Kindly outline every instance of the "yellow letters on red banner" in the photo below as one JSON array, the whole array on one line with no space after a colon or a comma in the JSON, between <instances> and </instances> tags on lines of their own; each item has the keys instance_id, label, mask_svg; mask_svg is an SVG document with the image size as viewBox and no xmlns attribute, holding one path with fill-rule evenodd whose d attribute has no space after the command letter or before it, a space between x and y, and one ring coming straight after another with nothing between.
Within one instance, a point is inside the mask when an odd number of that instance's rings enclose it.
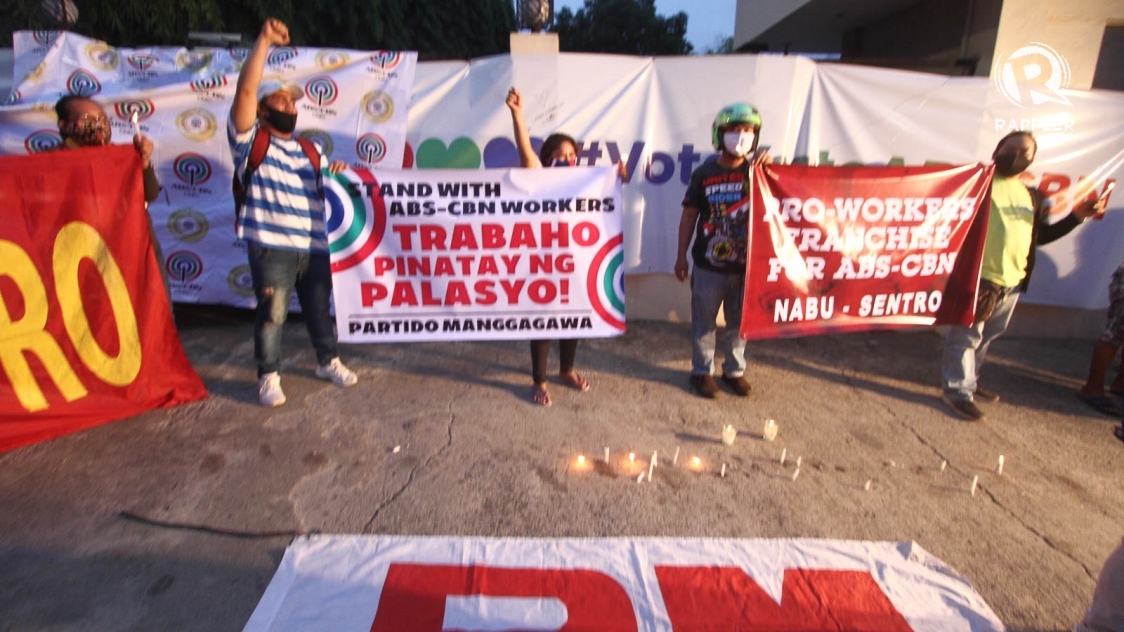
<instances>
[{"instance_id":1,"label":"yellow letters on red banner","mask_svg":"<svg viewBox=\"0 0 1124 632\"><path fill-rule=\"evenodd\" d=\"M48 304L46 291L42 280L28 254L18 244L0 239L0 275L7 276L13 280L22 295L25 311L23 318L13 323L5 302L0 299L0 364L9 378L20 404L30 412L46 409L48 404L33 376L24 354L25 350L39 358L66 401L70 402L83 397L88 393L74 372L58 344L45 329L48 317Z\"/></svg>"},{"instance_id":2,"label":"yellow letters on red banner","mask_svg":"<svg viewBox=\"0 0 1124 632\"><path fill-rule=\"evenodd\" d=\"M131 384L139 373L143 358L135 311L122 273L100 234L88 224L76 221L68 224L59 231L53 249L53 269L56 293L66 331L83 364L107 385L120 386ZM22 353L29 351L38 357L66 400L70 402L86 396L87 392L57 343L45 329L48 317L48 304L45 286L30 256L16 243L0 240L0 274L12 278L24 298L25 314L21 320L13 322L6 306L0 299L0 364L8 375L20 404L31 413L45 409L49 406ZM118 335L119 349L116 357L109 356L94 338L84 306L78 275L79 263L88 258L94 263L107 291Z\"/></svg>"}]
</instances>

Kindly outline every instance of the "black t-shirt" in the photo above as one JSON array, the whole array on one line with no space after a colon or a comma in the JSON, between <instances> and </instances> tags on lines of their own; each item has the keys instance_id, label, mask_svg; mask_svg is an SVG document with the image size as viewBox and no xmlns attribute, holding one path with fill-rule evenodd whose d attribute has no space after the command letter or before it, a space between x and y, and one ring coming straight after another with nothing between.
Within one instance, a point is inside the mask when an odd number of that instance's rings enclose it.
<instances>
[{"instance_id":1,"label":"black t-shirt","mask_svg":"<svg viewBox=\"0 0 1124 632\"><path fill-rule=\"evenodd\" d=\"M748 161L733 169L722 167L716 160L702 165L693 172L682 205L696 207L699 211L692 250L692 257L696 266L715 272L738 274L745 274L748 240L748 228L750 201L749 176L750 165Z\"/></svg>"}]
</instances>

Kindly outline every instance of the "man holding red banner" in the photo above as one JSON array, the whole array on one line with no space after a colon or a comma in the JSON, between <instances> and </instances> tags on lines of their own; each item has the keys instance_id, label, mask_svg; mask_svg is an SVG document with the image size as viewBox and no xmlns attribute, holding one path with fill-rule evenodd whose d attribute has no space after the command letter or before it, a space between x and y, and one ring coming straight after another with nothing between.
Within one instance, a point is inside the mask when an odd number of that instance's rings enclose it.
<instances>
[{"instance_id":1,"label":"man holding red banner","mask_svg":"<svg viewBox=\"0 0 1124 632\"><path fill-rule=\"evenodd\" d=\"M103 108L90 98L74 95L67 95L59 99L55 105L55 111L58 118L58 126L63 142L57 149L76 149L86 147L99 147L108 146L113 138L109 119ZM154 148L152 140L138 131L133 138L133 143L142 160L144 197L145 203L149 204L155 200L161 188L150 159ZM165 268L162 248L152 228L151 216L149 219L150 237L170 304L171 300L170 287Z\"/></svg>"},{"instance_id":2,"label":"man holding red banner","mask_svg":"<svg viewBox=\"0 0 1124 632\"><path fill-rule=\"evenodd\" d=\"M955 414L969 421L983 421L985 416L974 401L996 402L1000 396L978 386L977 379L990 343L1005 332L1021 292L1026 291L1034 266L1036 246L1047 244L1064 236L1090 217L1099 217L1105 210L1105 200L1085 200L1059 221L1050 224L1049 204L1038 190L1028 189L1018 177L1033 163L1038 145L1029 131L1014 131L1000 140L993 154L995 177L992 184L990 212L980 272L980 281L974 323L971 327L951 325L946 337L942 361L943 400Z\"/></svg>"},{"instance_id":3,"label":"man holding red banner","mask_svg":"<svg viewBox=\"0 0 1124 632\"><path fill-rule=\"evenodd\" d=\"M705 163L693 172L684 200L680 225L675 273L680 282L687 280L690 271L686 253L694 235L694 246L691 250L694 268L691 278L692 302L692 371L689 384L703 398L715 398L719 390L713 376L718 310L723 308L727 329L724 346L723 381L739 396L749 396L751 386L744 377L745 365L744 350L746 341L739 336L747 260L751 170L754 164L771 162L768 153L757 149L762 120L757 110L747 103L736 103L723 108L712 123L712 145L721 152L717 160Z\"/></svg>"},{"instance_id":4,"label":"man holding red banner","mask_svg":"<svg viewBox=\"0 0 1124 632\"><path fill-rule=\"evenodd\" d=\"M289 44L288 28L279 19L267 19L240 73L228 124L228 138L245 201L237 216L237 235L247 242L252 281L258 303L255 326L255 356L258 366L260 404L269 407L281 406L286 400L279 377L281 336L293 290L296 290L318 361L316 376L342 387L354 386L358 377L338 360L335 320L330 312L331 276L321 179L323 155L317 155L321 164L313 164L310 151L294 135L297 113L295 101L303 97L303 90L296 84L261 80L270 46ZM264 139L264 152L254 164L253 148ZM328 168L335 174L347 167L342 161L334 161Z\"/></svg>"}]
</instances>

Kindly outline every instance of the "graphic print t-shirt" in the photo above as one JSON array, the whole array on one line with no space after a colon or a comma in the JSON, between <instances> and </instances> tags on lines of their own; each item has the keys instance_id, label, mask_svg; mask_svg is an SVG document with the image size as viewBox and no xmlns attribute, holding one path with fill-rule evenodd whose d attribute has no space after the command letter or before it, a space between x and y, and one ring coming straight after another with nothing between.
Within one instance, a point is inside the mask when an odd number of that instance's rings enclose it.
<instances>
[{"instance_id":1,"label":"graphic print t-shirt","mask_svg":"<svg viewBox=\"0 0 1124 632\"><path fill-rule=\"evenodd\" d=\"M692 253L692 257L696 266L710 271L744 275L746 266L750 199L748 182L749 174L749 164L743 164L736 168L730 169L720 166L715 160L702 165L693 172L683 203L684 206L692 206L699 210Z\"/></svg>"}]
</instances>

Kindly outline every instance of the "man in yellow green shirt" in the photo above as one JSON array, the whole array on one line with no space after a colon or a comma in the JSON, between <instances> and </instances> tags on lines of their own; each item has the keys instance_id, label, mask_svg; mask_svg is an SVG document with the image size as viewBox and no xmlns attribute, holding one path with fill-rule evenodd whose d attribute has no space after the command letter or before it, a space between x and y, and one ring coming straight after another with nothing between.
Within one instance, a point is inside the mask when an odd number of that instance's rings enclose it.
<instances>
[{"instance_id":1,"label":"man in yellow green shirt","mask_svg":"<svg viewBox=\"0 0 1124 632\"><path fill-rule=\"evenodd\" d=\"M955 414L970 421L984 421L984 415L975 401L998 402L999 396L978 386L977 377L991 342L1005 332L1021 292L1026 292L1034 265L1036 246L1047 244L1064 236L1090 217L1102 215L1105 207L1103 200L1087 200L1077 204L1059 221L1050 223L1049 206L1037 190L1028 189L1018 178L1035 159L1037 144L1031 132L1015 131L1001 139L992 155L995 167L991 196L991 207L981 266L979 290L974 324L970 327L951 325L946 337L942 361L943 400Z\"/></svg>"}]
</instances>

